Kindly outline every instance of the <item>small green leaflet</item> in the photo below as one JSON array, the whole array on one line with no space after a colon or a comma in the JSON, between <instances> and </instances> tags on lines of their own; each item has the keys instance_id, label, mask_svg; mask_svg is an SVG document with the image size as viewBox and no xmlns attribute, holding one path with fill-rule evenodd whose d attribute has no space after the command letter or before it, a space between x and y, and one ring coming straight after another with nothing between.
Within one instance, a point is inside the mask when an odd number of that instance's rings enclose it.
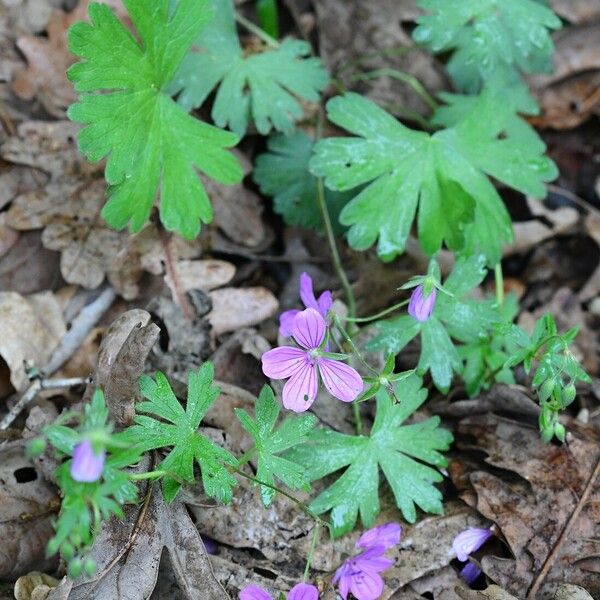
<instances>
[{"instance_id":1,"label":"small green leaflet","mask_svg":"<svg viewBox=\"0 0 600 600\"><path fill-rule=\"evenodd\" d=\"M280 406L269 386L264 386L256 402L255 409L256 419L254 420L242 409L235 408L236 415L243 427L254 440L258 462L257 479L274 487L276 478L292 489L310 490L310 483L306 476L304 466L278 455L283 452L306 441L307 435L314 427L316 423L316 417L310 414L288 417L275 430L276 423L280 413ZM263 503L267 508L271 504L276 492L272 487L261 486L260 490Z\"/></svg>"},{"instance_id":2,"label":"small green leaflet","mask_svg":"<svg viewBox=\"0 0 600 600\"><path fill-rule=\"evenodd\" d=\"M214 21L198 35L194 46L185 58L170 87L172 93L179 93L178 102L182 107L189 109L200 106L218 85L212 112L213 121L222 128L228 126L241 137L245 134L250 116L260 134L267 135L272 127L289 135L294 129L294 121L304 115L300 104L294 96L309 101L317 101L321 90L328 84L329 78L319 58L304 58L310 54L310 46L304 41L288 39L275 48L245 57L236 32L233 0L212 0L216 13Z\"/></svg>"},{"instance_id":3,"label":"small green leaflet","mask_svg":"<svg viewBox=\"0 0 600 600\"><path fill-rule=\"evenodd\" d=\"M308 167L314 144L313 140L303 131L298 130L289 136L281 135L272 136L267 143L269 152L257 156L253 177L263 193L273 197L275 212L281 215L288 225L314 229L319 231L323 229L323 220L317 200L317 179L309 172ZM352 197L352 193L333 191L325 188L325 198L335 233L340 234L345 230L340 225L338 219L340 211Z\"/></svg>"},{"instance_id":4,"label":"small green leaflet","mask_svg":"<svg viewBox=\"0 0 600 600\"><path fill-rule=\"evenodd\" d=\"M434 53L453 51L447 66L448 71L458 88L469 93L477 93L484 83L499 72L518 77L519 73L550 72L552 68L552 56L554 48L550 32L561 27L561 21L545 3L535 0L434 0L419 0L418 5L430 14L417 18L418 24L412 35L417 43L425 45Z\"/></svg>"},{"instance_id":5,"label":"small green leaflet","mask_svg":"<svg viewBox=\"0 0 600 600\"><path fill-rule=\"evenodd\" d=\"M310 166L312 174L324 177L327 188L342 191L368 184L341 210L340 223L350 226L348 237L351 247L360 250L368 249L378 238L377 252L386 261L403 251L415 217L420 243L427 254L433 255L445 243L452 250L484 254L491 266L501 258L502 243L512 241L511 219L487 174L524 193L543 198L546 192L543 182L551 180L558 174L555 165L536 148L523 147L509 136L506 126L513 114L509 103L499 101L495 94L482 94L467 117L454 126L434 134L408 129L371 101L353 93L331 99L327 105L329 120L360 137L330 138L317 142Z\"/></svg>"},{"instance_id":6,"label":"small green leaflet","mask_svg":"<svg viewBox=\"0 0 600 600\"><path fill-rule=\"evenodd\" d=\"M380 468L392 490L398 507L407 521L416 521L416 505L426 512L442 514L442 494L433 484L444 479L437 469L447 466L447 461L440 452L448 449L453 439L449 432L439 427L439 416L408 425L401 425L426 399L427 391L421 388L421 380L415 375L396 384L396 394L401 400L400 404L394 404L383 388L376 395L377 409L375 421L370 435L352 436L325 429L318 429L309 435L309 442L290 451L288 458L305 466L311 481L345 469L335 482L310 503L310 507L317 515L330 511L334 536L341 536L354 528L359 511L364 527L372 526L380 510L379 493L379 474Z\"/></svg>"},{"instance_id":7,"label":"small green leaflet","mask_svg":"<svg viewBox=\"0 0 600 600\"><path fill-rule=\"evenodd\" d=\"M452 380L453 372L462 372L462 362L451 338L467 343L477 341L499 317L491 301L483 302L470 299L466 295L475 287L481 283L486 275L485 260L483 256L473 256L467 259L460 259L443 285L444 290L450 293L438 292L432 316L425 322L420 322L409 315L405 315L376 323L380 333L368 343L367 348L370 352L382 350L387 354L398 354L416 335L421 334L421 354L417 369L420 374L430 370L435 386L443 392L448 390Z\"/></svg>"},{"instance_id":8,"label":"small green leaflet","mask_svg":"<svg viewBox=\"0 0 600 600\"><path fill-rule=\"evenodd\" d=\"M163 480L163 495L167 502L173 501L181 487L181 480L192 483L194 479L194 461L200 466L204 489L207 495L225 503L230 502L232 498L232 489L236 484L236 480L223 465L237 465L237 460L233 455L198 433L198 428L204 416L219 394L219 388L213 386L213 364L206 361L199 370L190 372L188 376L188 392L185 410L175 396L167 379L160 371L156 373L155 379L145 375L140 379L140 389L146 400L136 406L137 411L146 414L135 416L135 424L126 430L127 437L145 450L173 447L168 456L155 468L175 475L177 480L173 477L165 476Z\"/></svg>"},{"instance_id":9,"label":"small green leaflet","mask_svg":"<svg viewBox=\"0 0 600 600\"><path fill-rule=\"evenodd\" d=\"M120 229L129 224L132 231L139 231L148 220L158 191L160 195L160 218L166 228L191 239L198 234L201 222L210 222L214 212L196 169L224 184L238 183L244 174L234 155L225 149L238 143L237 136L202 122L190 116L165 93L165 89L193 41L211 16L206 0L180 0L173 14L169 17L169 0L123 0L142 42L137 41L106 5L92 3L89 8L90 23L78 22L68 31L69 51L83 59L69 69L68 76L81 96L79 102L71 106L68 113L70 119L87 125L79 134L80 149L92 162L107 157L105 175L108 185L108 201L101 214L110 226Z\"/></svg>"}]
</instances>

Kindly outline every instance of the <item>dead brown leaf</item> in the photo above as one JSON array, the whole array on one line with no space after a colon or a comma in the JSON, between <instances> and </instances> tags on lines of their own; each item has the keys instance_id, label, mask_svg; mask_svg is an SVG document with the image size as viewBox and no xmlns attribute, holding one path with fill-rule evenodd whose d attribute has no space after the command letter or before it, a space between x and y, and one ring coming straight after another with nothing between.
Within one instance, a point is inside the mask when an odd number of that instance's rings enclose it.
<instances>
[{"instance_id":1,"label":"dead brown leaf","mask_svg":"<svg viewBox=\"0 0 600 600\"><path fill-rule=\"evenodd\" d=\"M212 334L216 336L245 327L256 325L268 318L274 316L279 307L278 301L270 291L263 287L251 287L247 288L223 288L209 293L213 308L206 317L212 326Z\"/></svg>"},{"instance_id":2,"label":"dead brown leaf","mask_svg":"<svg viewBox=\"0 0 600 600\"><path fill-rule=\"evenodd\" d=\"M0 354L11 370L11 383L17 391L23 390L28 381L25 369L26 364L36 365L39 369L46 364L52 352L66 332L66 328L59 303L51 292L44 292L25 297L15 292L0 292L0 329L2 333L0 340Z\"/></svg>"},{"instance_id":3,"label":"dead brown leaf","mask_svg":"<svg viewBox=\"0 0 600 600\"><path fill-rule=\"evenodd\" d=\"M550 0L551 7L562 17L573 23L580 23L590 21L600 16L600 0Z\"/></svg>"},{"instance_id":4,"label":"dead brown leaf","mask_svg":"<svg viewBox=\"0 0 600 600\"><path fill-rule=\"evenodd\" d=\"M214 575L200 536L182 503L177 501L168 506L164 502L159 486L155 486L147 492L146 500L141 506L126 507L124 521L114 518L105 523L91 551L91 555L98 565L98 572L93 580L80 579L75 582L68 596L68 600L114 600L126 598L130 600L145 600L150 597L155 587L162 554L165 548L169 555L172 568L179 587L180 597L189 600L228 600L228 595ZM69 584L62 582L47 600L55 600Z\"/></svg>"},{"instance_id":5,"label":"dead brown leaf","mask_svg":"<svg viewBox=\"0 0 600 600\"><path fill-rule=\"evenodd\" d=\"M53 589L59 584L58 580L44 573L37 571L32 571L26 575L19 577L15 584L14 593L15 600L45 600Z\"/></svg>"},{"instance_id":6,"label":"dead brown leaf","mask_svg":"<svg viewBox=\"0 0 600 600\"><path fill-rule=\"evenodd\" d=\"M542 443L537 428L489 414L465 419L460 423L456 440L459 449L483 451L486 456L483 469L471 472L470 482L477 496L477 509L482 515L496 523L514 558L486 556L481 560L482 569L490 579L517 596L546 600L551 599L561 582L583 586L594 596L600 596L600 482L598 478L600 447L596 440L587 438L578 431L568 435L568 443L561 446ZM494 468L493 472L484 468L486 464Z\"/></svg>"},{"instance_id":7,"label":"dead brown leaf","mask_svg":"<svg viewBox=\"0 0 600 600\"><path fill-rule=\"evenodd\" d=\"M583 301L587 301L597 297L600 293L600 265L598 265L589 279L579 292L579 298ZM585 227L586 231L600 247L600 216L598 213L592 212L585 218Z\"/></svg>"},{"instance_id":8,"label":"dead brown leaf","mask_svg":"<svg viewBox=\"0 0 600 600\"><path fill-rule=\"evenodd\" d=\"M2 509L0 515L0 580L13 580L35 568L44 570L52 568L57 562L55 558L49 559L45 558L45 545L53 534L52 522L59 505L59 501L54 486L45 481L33 464L25 456L25 441L16 441L0 447L0 505Z\"/></svg>"},{"instance_id":9,"label":"dead brown leaf","mask_svg":"<svg viewBox=\"0 0 600 600\"><path fill-rule=\"evenodd\" d=\"M209 259L207 260L181 260L174 264L174 272L177 279L177 283L181 291L186 291L196 289L204 291L208 291L226 284L235 276L235 268L232 264L225 261ZM171 277L167 274L165 280L175 298L176 292Z\"/></svg>"}]
</instances>

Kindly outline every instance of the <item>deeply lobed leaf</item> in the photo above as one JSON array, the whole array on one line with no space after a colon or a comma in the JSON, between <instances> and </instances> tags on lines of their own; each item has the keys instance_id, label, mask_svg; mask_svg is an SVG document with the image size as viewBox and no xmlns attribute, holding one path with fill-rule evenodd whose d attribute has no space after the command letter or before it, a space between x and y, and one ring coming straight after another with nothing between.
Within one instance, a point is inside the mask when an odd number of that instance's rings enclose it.
<instances>
[{"instance_id":1,"label":"deeply lobed leaf","mask_svg":"<svg viewBox=\"0 0 600 600\"><path fill-rule=\"evenodd\" d=\"M200 223L212 221L212 208L197 170L222 183L232 184L242 180L242 170L234 156L225 149L238 143L235 135L204 123L190 116L170 98L164 90L199 31L210 19L207 0L180 0L173 12L169 14L169 0L123 0L140 38L139 43L106 5L92 3L89 8L90 23L78 22L69 31L69 50L83 60L69 68L68 76L81 96L79 101L70 107L68 114L72 120L87 125L79 134L80 149L92 162L107 157L105 174L108 185L108 201L101 213L108 224L119 229L129 224L132 231L139 231L149 217L158 192L160 196L160 217L165 227L191 239L199 233Z\"/></svg>"}]
</instances>

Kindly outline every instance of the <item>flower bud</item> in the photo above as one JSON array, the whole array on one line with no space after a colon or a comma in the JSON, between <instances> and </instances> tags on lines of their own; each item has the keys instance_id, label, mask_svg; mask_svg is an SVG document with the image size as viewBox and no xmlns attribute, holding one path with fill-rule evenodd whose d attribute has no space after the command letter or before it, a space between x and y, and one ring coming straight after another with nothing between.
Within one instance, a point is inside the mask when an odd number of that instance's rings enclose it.
<instances>
[{"instance_id":1,"label":"flower bud","mask_svg":"<svg viewBox=\"0 0 600 600\"><path fill-rule=\"evenodd\" d=\"M70 470L71 475L74 480L80 482L95 482L100 478L104 467L105 457L105 451L103 450L98 454L95 453L90 440L83 440L74 449L72 462Z\"/></svg>"},{"instance_id":2,"label":"flower bud","mask_svg":"<svg viewBox=\"0 0 600 600\"><path fill-rule=\"evenodd\" d=\"M434 287L430 294L425 298L423 295L423 286L419 285L414 290L411 296L408 308L408 312L412 317L421 322L426 322L433 312L436 299L437 291Z\"/></svg>"}]
</instances>

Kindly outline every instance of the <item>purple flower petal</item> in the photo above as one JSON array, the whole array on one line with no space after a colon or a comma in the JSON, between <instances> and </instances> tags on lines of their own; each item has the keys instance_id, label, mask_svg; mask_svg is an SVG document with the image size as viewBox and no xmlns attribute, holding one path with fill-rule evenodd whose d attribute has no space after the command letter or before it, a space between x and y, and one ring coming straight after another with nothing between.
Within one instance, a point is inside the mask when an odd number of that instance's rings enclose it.
<instances>
[{"instance_id":1,"label":"purple flower petal","mask_svg":"<svg viewBox=\"0 0 600 600\"><path fill-rule=\"evenodd\" d=\"M288 380L284 386L282 394L282 400L284 407L295 412L303 412L309 409L316 398L318 389L318 385L316 365L307 359L305 363L299 366L294 374Z\"/></svg>"},{"instance_id":2,"label":"purple flower petal","mask_svg":"<svg viewBox=\"0 0 600 600\"><path fill-rule=\"evenodd\" d=\"M307 308L296 315L292 328L292 334L297 343L304 348L308 350L318 349L323 340L326 332L326 323L322 316L313 308Z\"/></svg>"},{"instance_id":3,"label":"purple flower petal","mask_svg":"<svg viewBox=\"0 0 600 600\"><path fill-rule=\"evenodd\" d=\"M324 384L330 394L336 398L345 402L352 402L362 392L364 385L362 378L356 370L344 363L327 358L318 358L319 371Z\"/></svg>"},{"instance_id":4,"label":"purple flower petal","mask_svg":"<svg viewBox=\"0 0 600 600\"><path fill-rule=\"evenodd\" d=\"M472 586L481 574L481 570L472 562L468 562L462 569L459 574L462 579L470 586Z\"/></svg>"},{"instance_id":5,"label":"purple flower petal","mask_svg":"<svg viewBox=\"0 0 600 600\"><path fill-rule=\"evenodd\" d=\"M384 588L384 584L383 580L379 574L367 571L363 571L363 572L353 575L350 584L350 590L357 600L377 600L382 595Z\"/></svg>"},{"instance_id":6,"label":"purple flower petal","mask_svg":"<svg viewBox=\"0 0 600 600\"><path fill-rule=\"evenodd\" d=\"M349 594L352 577L350 576L341 576L343 577L339 580L338 591L343 600L347 600L348 592Z\"/></svg>"},{"instance_id":7,"label":"purple flower petal","mask_svg":"<svg viewBox=\"0 0 600 600\"><path fill-rule=\"evenodd\" d=\"M372 546L352 559L358 569L373 572L378 572L383 571L391 567L394 563L394 561L383 556L386 549L384 545Z\"/></svg>"},{"instance_id":8,"label":"purple flower petal","mask_svg":"<svg viewBox=\"0 0 600 600\"><path fill-rule=\"evenodd\" d=\"M279 329L279 333L284 337L291 337L292 333L292 327L295 316L300 312L298 309L292 309L283 312L279 318L280 325Z\"/></svg>"},{"instance_id":9,"label":"purple flower petal","mask_svg":"<svg viewBox=\"0 0 600 600\"><path fill-rule=\"evenodd\" d=\"M356 547L368 549L374 546L381 545L388 549L397 545L400 541L402 529L398 523L388 523L371 529L363 533L356 544Z\"/></svg>"},{"instance_id":10,"label":"purple flower petal","mask_svg":"<svg viewBox=\"0 0 600 600\"><path fill-rule=\"evenodd\" d=\"M313 585L308 584L304 583L299 583L292 588L287 596L287 600L318 600L318 589Z\"/></svg>"},{"instance_id":11,"label":"purple flower petal","mask_svg":"<svg viewBox=\"0 0 600 600\"><path fill-rule=\"evenodd\" d=\"M491 529L474 528L470 528L456 535L452 545L454 551L459 561L463 562L468 559L468 555L477 550L491 537L494 535Z\"/></svg>"},{"instance_id":12,"label":"purple flower petal","mask_svg":"<svg viewBox=\"0 0 600 600\"><path fill-rule=\"evenodd\" d=\"M409 302L408 312L412 317L421 322L427 321L427 320L431 315L433 311L437 294L437 290L434 288L426 298L423 297L423 286L420 285L414 289Z\"/></svg>"},{"instance_id":13,"label":"purple flower petal","mask_svg":"<svg viewBox=\"0 0 600 600\"><path fill-rule=\"evenodd\" d=\"M319 311L319 306L315 297L313 286L312 278L305 272L303 272L300 277L300 289L299 294L302 301L306 308L312 308Z\"/></svg>"},{"instance_id":14,"label":"purple flower petal","mask_svg":"<svg viewBox=\"0 0 600 600\"><path fill-rule=\"evenodd\" d=\"M320 314L325 318L328 312L331 308L333 303L333 299L331 291L324 291L320 296L317 302Z\"/></svg>"},{"instance_id":15,"label":"purple flower petal","mask_svg":"<svg viewBox=\"0 0 600 600\"><path fill-rule=\"evenodd\" d=\"M287 346L282 346L268 351L262 355L262 370L265 375L274 379L284 379L290 377L297 372L299 366L305 363L308 359L306 352L298 348Z\"/></svg>"},{"instance_id":16,"label":"purple flower petal","mask_svg":"<svg viewBox=\"0 0 600 600\"><path fill-rule=\"evenodd\" d=\"M205 550L207 554L212 555L216 554L218 549L218 545L215 540L205 535L201 535L201 537Z\"/></svg>"},{"instance_id":17,"label":"purple flower petal","mask_svg":"<svg viewBox=\"0 0 600 600\"><path fill-rule=\"evenodd\" d=\"M249 585L241 591L239 596L239 600L271 600L270 595L263 589L253 585Z\"/></svg>"},{"instance_id":18,"label":"purple flower petal","mask_svg":"<svg viewBox=\"0 0 600 600\"><path fill-rule=\"evenodd\" d=\"M105 452L103 449L98 455L94 451L90 440L83 440L75 446L73 453L73 457L70 469L71 476L75 481L82 482L94 482L100 479L104 467L105 457Z\"/></svg>"}]
</instances>

